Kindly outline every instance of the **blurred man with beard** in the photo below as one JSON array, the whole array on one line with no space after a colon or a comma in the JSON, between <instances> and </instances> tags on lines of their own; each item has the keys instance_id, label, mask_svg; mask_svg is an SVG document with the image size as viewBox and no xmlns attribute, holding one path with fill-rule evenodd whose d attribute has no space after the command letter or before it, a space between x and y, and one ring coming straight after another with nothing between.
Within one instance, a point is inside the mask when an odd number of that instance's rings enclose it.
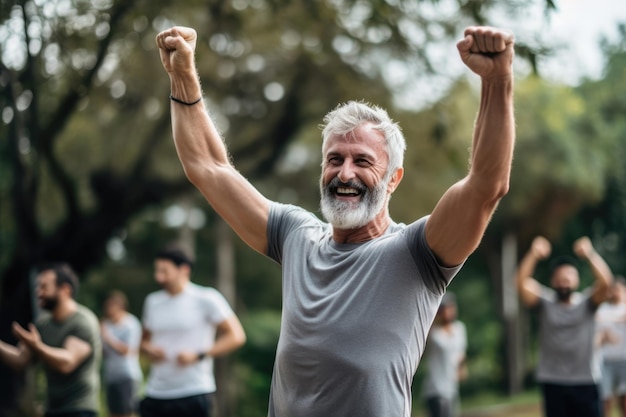
<instances>
[{"instance_id":1,"label":"blurred man with beard","mask_svg":"<svg viewBox=\"0 0 626 417\"><path fill-rule=\"evenodd\" d=\"M156 35L162 63L170 78L170 93L174 142L187 177L198 188L215 210L249 246L282 265L283 305L280 336L275 359L268 413L269 417L383 416L408 417L411 413L411 383L425 345L427 334L446 288L468 256L475 250L500 199L507 193L514 142L513 91L513 35L490 27L469 27L457 45L459 57L482 80L482 99L475 125L469 174L447 190L431 213L407 225L394 222L389 215L388 202L404 175L403 161L406 143L400 128L382 108L354 100L339 106L325 117L322 135L321 211L327 223L302 208L269 201L242 176L231 163L225 144L205 109L194 58L197 35L192 28L174 27Z\"/></svg>"},{"instance_id":2,"label":"blurred man with beard","mask_svg":"<svg viewBox=\"0 0 626 417\"><path fill-rule=\"evenodd\" d=\"M47 381L47 392L45 417L95 417L99 411L100 382L99 377L101 346L99 323L95 314L75 301L79 285L78 279L70 266L64 263L56 263L42 267L37 277L36 294L42 311L34 324L30 323L26 329L14 322L13 331L19 342L16 347L0 341L0 359L16 369L23 369L31 362L38 361L42 363Z\"/></svg>"},{"instance_id":3,"label":"blurred man with beard","mask_svg":"<svg viewBox=\"0 0 626 417\"><path fill-rule=\"evenodd\" d=\"M576 265L575 259L563 256L555 258L550 265L550 288L542 285L532 277L539 261L548 258L551 252L551 245L544 237L538 236L533 241L530 248L519 264L516 276L516 285L522 302L538 312L540 329L539 338L539 362L536 373L537 380L542 386L544 413L545 417L602 417L602 410L598 384L601 376L600 359L595 348L595 315L599 305L607 299L609 289L613 280L612 272L601 256L595 251L589 238L583 237L575 241L573 247L574 253L580 258L588 262L594 279L594 285L583 292L577 292L579 285L579 272Z\"/></svg>"}]
</instances>

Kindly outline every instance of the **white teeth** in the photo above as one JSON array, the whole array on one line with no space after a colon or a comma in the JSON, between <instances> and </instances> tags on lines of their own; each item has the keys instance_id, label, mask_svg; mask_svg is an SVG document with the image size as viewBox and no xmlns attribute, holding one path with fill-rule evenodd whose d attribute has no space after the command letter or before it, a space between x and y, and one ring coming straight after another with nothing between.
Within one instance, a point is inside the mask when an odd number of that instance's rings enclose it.
<instances>
[{"instance_id":1,"label":"white teeth","mask_svg":"<svg viewBox=\"0 0 626 417\"><path fill-rule=\"evenodd\" d=\"M337 193L340 194L349 194L358 195L359 191L353 188L348 188L338 187L337 189Z\"/></svg>"}]
</instances>

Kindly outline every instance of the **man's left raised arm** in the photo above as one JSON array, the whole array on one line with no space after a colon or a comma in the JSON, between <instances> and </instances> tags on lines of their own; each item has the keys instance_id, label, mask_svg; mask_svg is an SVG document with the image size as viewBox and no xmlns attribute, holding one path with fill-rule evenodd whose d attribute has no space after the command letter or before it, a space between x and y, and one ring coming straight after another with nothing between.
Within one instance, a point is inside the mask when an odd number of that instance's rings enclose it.
<instances>
[{"instance_id":1,"label":"man's left raised arm","mask_svg":"<svg viewBox=\"0 0 626 417\"><path fill-rule=\"evenodd\" d=\"M613 274L608 264L594 248L591 241L588 237L584 236L576 240L573 245L573 249L576 255L580 258L587 261L590 267L594 280L592 299L596 306L607 300L609 289L613 282Z\"/></svg>"},{"instance_id":2,"label":"man's left raised arm","mask_svg":"<svg viewBox=\"0 0 626 417\"><path fill-rule=\"evenodd\" d=\"M465 30L463 39L456 44L461 58L468 68L481 77L481 102L475 125L468 175L446 191L431 214L426 227L426 239L430 247L443 265L454 266L463 262L478 246L494 211L499 201L508 191L515 136L514 108L513 103L513 85L514 81L512 65L514 54L514 39L512 34L501 30L489 27L470 27Z\"/></svg>"}]
</instances>

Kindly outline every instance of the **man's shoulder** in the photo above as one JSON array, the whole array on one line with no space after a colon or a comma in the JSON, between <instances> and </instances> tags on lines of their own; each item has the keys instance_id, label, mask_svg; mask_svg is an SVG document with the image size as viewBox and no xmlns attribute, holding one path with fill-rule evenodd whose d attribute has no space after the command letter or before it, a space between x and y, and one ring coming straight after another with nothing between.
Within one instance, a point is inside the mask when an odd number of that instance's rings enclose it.
<instances>
[{"instance_id":1,"label":"man's shoulder","mask_svg":"<svg viewBox=\"0 0 626 417\"><path fill-rule=\"evenodd\" d=\"M309 221L321 224L325 224L321 219L312 212L302 207L295 205L276 202L272 202L270 208L270 217L275 219L278 218L292 217L295 219L299 219L302 221Z\"/></svg>"},{"instance_id":2,"label":"man's shoulder","mask_svg":"<svg viewBox=\"0 0 626 417\"><path fill-rule=\"evenodd\" d=\"M99 320L95 313L90 309L86 306L81 304L77 304L77 308L75 316L79 322L83 322L91 326L99 327Z\"/></svg>"},{"instance_id":3,"label":"man's shoulder","mask_svg":"<svg viewBox=\"0 0 626 417\"><path fill-rule=\"evenodd\" d=\"M205 300L212 300L216 298L224 298L221 292L215 288L208 286L204 286L191 282L188 285L187 294L188 296Z\"/></svg>"},{"instance_id":4,"label":"man's shoulder","mask_svg":"<svg viewBox=\"0 0 626 417\"><path fill-rule=\"evenodd\" d=\"M146 295L145 299L145 303L151 303L156 302L163 299L167 297L167 295L166 291L161 289L150 293Z\"/></svg>"}]
</instances>

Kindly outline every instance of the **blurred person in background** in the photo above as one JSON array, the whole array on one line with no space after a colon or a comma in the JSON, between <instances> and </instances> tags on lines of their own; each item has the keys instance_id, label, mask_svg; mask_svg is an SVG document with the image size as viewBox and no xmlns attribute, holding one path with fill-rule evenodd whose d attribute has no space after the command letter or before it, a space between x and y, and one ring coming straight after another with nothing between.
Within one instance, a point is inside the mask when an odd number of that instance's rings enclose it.
<instances>
[{"instance_id":1,"label":"blurred person in background","mask_svg":"<svg viewBox=\"0 0 626 417\"><path fill-rule=\"evenodd\" d=\"M555 257L550 264L550 288L541 284L533 277L537 263L548 258L551 252L551 245L545 237L538 236L533 241L530 248L519 264L516 276L516 286L522 303L536 312L539 317L539 362L536 372L536 378L542 388L544 415L548 417L599 417L603 415L598 385L601 374L599 355L596 349L595 336L596 325L595 316L599 306L607 299L609 288L613 281L613 275L608 265L595 250L589 238L583 237L574 242L573 251L581 259L588 263L594 279L594 285L578 293L580 277L576 259L568 256Z\"/></svg>"},{"instance_id":2,"label":"blurred person in background","mask_svg":"<svg viewBox=\"0 0 626 417\"><path fill-rule=\"evenodd\" d=\"M448 291L443 298L427 340L424 356L426 363L426 375L422 384L422 396L426 403L429 417L457 417L460 409L459 382L467 378L468 373L466 363L467 334L465 325L457 317L457 309L456 296Z\"/></svg>"},{"instance_id":3,"label":"blurred person in background","mask_svg":"<svg viewBox=\"0 0 626 417\"><path fill-rule=\"evenodd\" d=\"M34 324L29 324L26 329L14 322L13 330L20 343L16 346L0 341L0 359L17 370L22 370L31 363L38 362L43 365L47 383L46 394L45 417L96 417L99 411L101 343L98 319L92 311L75 301L79 286L78 278L70 266L64 263L54 263L40 268L36 281L36 293L41 311Z\"/></svg>"},{"instance_id":4,"label":"blurred person in background","mask_svg":"<svg viewBox=\"0 0 626 417\"><path fill-rule=\"evenodd\" d=\"M106 396L106 401L110 417L130 417L137 409L139 391L143 376L139 361L139 352L142 332L141 323L137 317L128 312L128 303L126 295L118 290L112 290L104 301L104 318L101 323L101 332L103 344L103 373Z\"/></svg>"},{"instance_id":5,"label":"blurred person in background","mask_svg":"<svg viewBox=\"0 0 626 417\"><path fill-rule=\"evenodd\" d=\"M610 417L613 403L617 405L621 417L626 417L626 279L620 276L615 279L609 293L608 300L600 305L596 315L598 339L602 361L601 395L603 399L605 416Z\"/></svg>"},{"instance_id":6,"label":"blurred person in background","mask_svg":"<svg viewBox=\"0 0 626 417\"><path fill-rule=\"evenodd\" d=\"M140 417L207 417L211 415L214 400L213 393L217 390L213 370L213 359L230 353L245 344L246 336L239 320L222 294L213 288L200 286L190 281L193 264L192 257L179 247L169 247L155 254L154 277L162 289L147 296L144 303L142 322L143 330L141 349L151 362L144 399L140 403Z\"/></svg>"}]
</instances>

